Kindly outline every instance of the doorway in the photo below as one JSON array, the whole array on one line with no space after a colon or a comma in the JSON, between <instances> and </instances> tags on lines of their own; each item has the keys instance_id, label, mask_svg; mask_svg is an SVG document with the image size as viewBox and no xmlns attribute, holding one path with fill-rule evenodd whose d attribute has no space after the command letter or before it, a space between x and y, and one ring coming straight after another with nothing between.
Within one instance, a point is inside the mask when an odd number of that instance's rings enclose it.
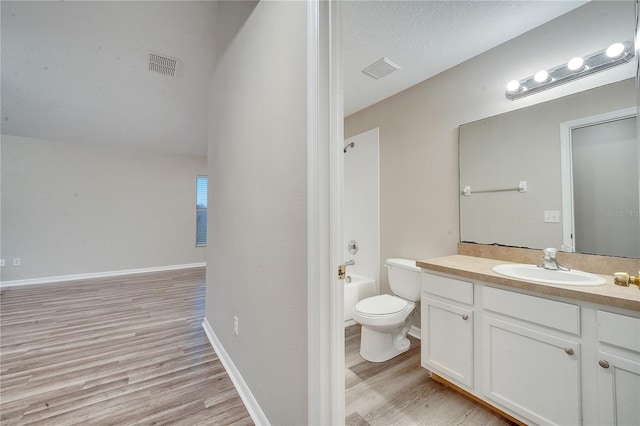
<instances>
[{"instance_id":1,"label":"doorway","mask_svg":"<svg viewBox=\"0 0 640 426\"><path fill-rule=\"evenodd\" d=\"M637 116L634 108L601 116L592 117L583 121L562 124L564 137L562 143L563 185L564 249L581 253L640 258L640 233L638 161Z\"/></svg>"}]
</instances>

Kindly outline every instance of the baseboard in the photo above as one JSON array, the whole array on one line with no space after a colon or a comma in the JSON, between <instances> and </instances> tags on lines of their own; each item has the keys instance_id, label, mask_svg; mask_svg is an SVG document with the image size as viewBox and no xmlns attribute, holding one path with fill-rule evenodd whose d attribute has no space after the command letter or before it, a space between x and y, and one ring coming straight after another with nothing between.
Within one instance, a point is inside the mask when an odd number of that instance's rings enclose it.
<instances>
[{"instance_id":1,"label":"baseboard","mask_svg":"<svg viewBox=\"0 0 640 426\"><path fill-rule=\"evenodd\" d=\"M7 281L0 281L0 288L16 286L21 286L38 284L62 282L95 278L101 278L133 274L166 271L191 268L207 266L205 261L200 263L196 263L144 268L103 272L54 276L19 280Z\"/></svg>"},{"instance_id":2,"label":"baseboard","mask_svg":"<svg viewBox=\"0 0 640 426\"><path fill-rule=\"evenodd\" d=\"M408 333L410 335L420 340L421 340L421 329L415 326L412 326Z\"/></svg>"},{"instance_id":3,"label":"baseboard","mask_svg":"<svg viewBox=\"0 0 640 426\"><path fill-rule=\"evenodd\" d=\"M356 321L352 319L349 319L344 322L344 324L345 328L354 325L358 323Z\"/></svg>"},{"instance_id":4,"label":"baseboard","mask_svg":"<svg viewBox=\"0 0 640 426\"><path fill-rule=\"evenodd\" d=\"M213 331L206 317L202 324L204 330L214 350L217 354L226 371L230 377L237 391L255 424L268 426L270 424L264 413L238 370Z\"/></svg>"}]
</instances>

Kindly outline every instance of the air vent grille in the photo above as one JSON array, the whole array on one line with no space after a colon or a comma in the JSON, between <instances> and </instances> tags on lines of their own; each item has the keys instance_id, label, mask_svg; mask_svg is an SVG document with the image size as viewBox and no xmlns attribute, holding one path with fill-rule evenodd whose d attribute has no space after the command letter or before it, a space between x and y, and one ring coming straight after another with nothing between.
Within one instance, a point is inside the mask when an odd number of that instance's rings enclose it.
<instances>
[{"instance_id":1,"label":"air vent grille","mask_svg":"<svg viewBox=\"0 0 640 426\"><path fill-rule=\"evenodd\" d=\"M401 67L389 59L385 57L383 57L361 71L376 79L379 79L399 69Z\"/></svg>"},{"instance_id":2,"label":"air vent grille","mask_svg":"<svg viewBox=\"0 0 640 426\"><path fill-rule=\"evenodd\" d=\"M177 70L179 60L174 58L159 54L155 53L149 53L149 71L160 73L160 74L175 77Z\"/></svg>"}]
</instances>

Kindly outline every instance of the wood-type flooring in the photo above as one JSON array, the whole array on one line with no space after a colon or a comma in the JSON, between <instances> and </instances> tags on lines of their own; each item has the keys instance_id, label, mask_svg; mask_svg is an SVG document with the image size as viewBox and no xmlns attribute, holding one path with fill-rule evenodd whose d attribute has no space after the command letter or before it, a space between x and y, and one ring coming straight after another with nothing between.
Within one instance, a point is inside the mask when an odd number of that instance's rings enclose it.
<instances>
[{"instance_id":1,"label":"wood-type flooring","mask_svg":"<svg viewBox=\"0 0 640 426\"><path fill-rule=\"evenodd\" d=\"M249 425L253 422L202 329L204 310L205 272L204 267L174 271L142 274L59 283L3 288L0 299L0 425L132 425L163 424L194 425Z\"/></svg>"},{"instance_id":2,"label":"wood-type flooring","mask_svg":"<svg viewBox=\"0 0 640 426\"><path fill-rule=\"evenodd\" d=\"M8 288L0 289L0 425L137 425L160 424L193 425L253 425L252 420L202 329L204 310L205 273L202 268ZM360 325L345 329L346 369L346 425L505 425L509 423L480 405L429 378L427 371L420 366L420 341L413 338L410 351L384 363L369 363L359 356Z\"/></svg>"},{"instance_id":3,"label":"wood-type flooring","mask_svg":"<svg viewBox=\"0 0 640 426\"><path fill-rule=\"evenodd\" d=\"M346 424L359 426L378 425L510 425L511 423L479 404L430 378L426 369L420 366L420 341L410 336L411 344L410 350L386 362L372 363L365 360L359 355L361 328L358 324L345 328Z\"/></svg>"}]
</instances>

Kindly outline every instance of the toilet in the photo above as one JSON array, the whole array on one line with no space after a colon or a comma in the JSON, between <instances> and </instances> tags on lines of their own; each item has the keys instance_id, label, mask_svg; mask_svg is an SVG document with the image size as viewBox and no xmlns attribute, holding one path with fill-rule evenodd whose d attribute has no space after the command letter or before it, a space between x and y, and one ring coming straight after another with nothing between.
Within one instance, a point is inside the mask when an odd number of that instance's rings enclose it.
<instances>
[{"instance_id":1,"label":"toilet","mask_svg":"<svg viewBox=\"0 0 640 426\"><path fill-rule=\"evenodd\" d=\"M420 300L420 270L414 260L395 258L386 261L390 286L395 295L384 294L367 298L360 301L354 306L352 314L355 321L362 325L360 355L366 360L373 362L380 362L388 360L408 350L410 346L410 342L406 336L412 325L412 319L416 303Z\"/></svg>"}]
</instances>

